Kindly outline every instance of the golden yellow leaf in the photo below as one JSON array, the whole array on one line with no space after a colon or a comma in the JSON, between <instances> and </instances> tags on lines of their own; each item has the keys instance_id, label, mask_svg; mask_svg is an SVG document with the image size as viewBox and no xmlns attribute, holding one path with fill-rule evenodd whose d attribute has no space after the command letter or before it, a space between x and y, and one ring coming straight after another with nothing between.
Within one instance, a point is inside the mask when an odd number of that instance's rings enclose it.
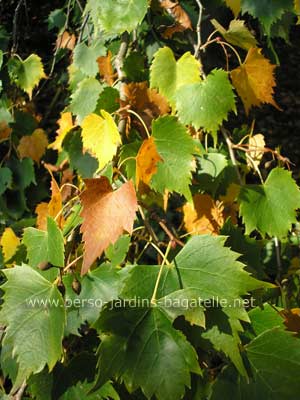
<instances>
[{"instance_id":1,"label":"golden yellow leaf","mask_svg":"<svg viewBox=\"0 0 300 400\"><path fill-rule=\"evenodd\" d=\"M103 169L112 159L116 153L118 147L121 143L121 138L116 125L110 114L103 110L101 110L101 116L93 113L84 118L82 125L82 138L84 151L88 151L96 157L99 163L99 170Z\"/></svg>"},{"instance_id":2,"label":"golden yellow leaf","mask_svg":"<svg viewBox=\"0 0 300 400\"><path fill-rule=\"evenodd\" d=\"M224 223L223 209L222 205L217 205L210 195L204 194L196 194L193 198L193 204L187 202L183 207L185 229L192 234L207 234L218 235L220 228Z\"/></svg>"},{"instance_id":3,"label":"golden yellow leaf","mask_svg":"<svg viewBox=\"0 0 300 400\"><path fill-rule=\"evenodd\" d=\"M235 17L237 17L241 10L241 0L225 0L226 4L232 11Z\"/></svg>"},{"instance_id":4,"label":"golden yellow leaf","mask_svg":"<svg viewBox=\"0 0 300 400\"><path fill-rule=\"evenodd\" d=\"M153 136L144 141L138 152L136 159L136 184L138 188L141 181L148 186L152 177L157 171L157 163L163 160L158 153Z\"/></svg>"},{"instance_id":5,"label":"golden yellow leaf","mask_svg":"<svg viewBox=\"0 0 300 400\"><path fill-rule=\"evenodd\" d=\"M280 110L280 109L273 98L274 90L276 86L274 71L276 66L271 64L270 61L261 54L262 49L254 48L250 48L246 58L242 65L231 72L231 76L233 84L242 100L247 114L252 106L259 106L264 103L269 103Z\"/></svg>"},{"instance_id":6,"label":"golden yellow leaf","mask_svg":"<svg viewBox=\"0 0 300 400\"><path fill-rule=\"evenodd\" d=\"M248 154L250 158L251 159L247 158L247 163L250 168L253 168L258 167L264 154L264 150L265 144L264 136L261 134L257 134L255 135L250 137L249 140L249 150L251 150Z\"/></svg>"},{"instance_id":7,"label":"golden yellow leaf","mask_svg":"<svg viewBox=\"0 0 300 400\"><path fill-rule=\"evenodd\" d=\"M42 129L37 129L31 134L33 135L24 136L21 138L17 149L19 153L21 158L29 157L33 159L38 164L40 160L44 154L48 145L48 140L45 131Z\"/></svg>"},{"instance_id":8,"label":"golden yellow leaf","mask_svg":"<svg viewBox=\"0 0 300 400\"><path fill-rule=\"evenodd\" d=\"M71 112L61 113L61 117L58 121L59 128L57 131L57 135L54 142L49 145L48 147L58 151L62 151L62 144L67 134L75 125L73 123L72 116Z\"/></svg>"},{"instance_id":9,"label":"golden yellow leaf","mask_svg":"<svg viewBox=\"0 0 300 400\"><path fill-rule=\"evenodd\" d=\"M20 243L20 239L17 237L12 229L8 227L4 231L1 238L0 243L4 257L5 262L11 259L14 255Z\"/></svg>"},{"instance_id":10,"label":"golden yellow leaf","mask_svg":"<svg viewBox=\"0 0 300 400\"><path fill-rule=\"evenodd\" d=\"M48 207L48 203L44 202L38 204L35 209L35 213L37 216L36 225L37 229L46 231L47 229L47 217L49 214Z\"/></svg>"}]
</instances>

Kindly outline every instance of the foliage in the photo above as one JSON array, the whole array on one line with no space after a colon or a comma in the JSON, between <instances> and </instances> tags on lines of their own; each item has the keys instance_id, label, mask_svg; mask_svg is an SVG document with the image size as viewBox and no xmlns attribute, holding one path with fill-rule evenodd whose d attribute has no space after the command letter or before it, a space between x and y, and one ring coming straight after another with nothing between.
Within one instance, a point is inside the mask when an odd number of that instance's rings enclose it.
<instances>
[{"instance_id":1,"label":"foliage","mask_svg":"<svg viewBox=\"0 0 300 400\"><path fill-rule=\"evenodd\" d=\"M300 2L281 0L202 1L186 0L69 1L44 4L40 12L42 30L55 49L51 51L46 45L33 50L22 36L23 28L19 22L20 12L30 18L32 4L20 2L12 16L0 26L0 154L1 378L0 398L53 399L156 399L160 400L289 399L298 397L300 367L299 186L289 169L291 164L279 150L267 148L268 138L256 131L254 121L257 107L282 109L276 101L276 35L288 40L289 28L297 23Z\"/></svg>"}]
</instances>

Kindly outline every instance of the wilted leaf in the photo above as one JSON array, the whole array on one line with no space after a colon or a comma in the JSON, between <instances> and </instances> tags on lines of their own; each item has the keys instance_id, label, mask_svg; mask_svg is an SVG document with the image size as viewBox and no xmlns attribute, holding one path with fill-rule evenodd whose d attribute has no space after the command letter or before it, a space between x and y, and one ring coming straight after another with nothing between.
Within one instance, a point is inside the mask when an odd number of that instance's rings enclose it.
<instances>
[{"instance_id":1,"label":"wilted leaf","mask_svg":"<svg viewBox=\"0 0 300 400\"><path fill-rule=\"evenodd\" d=\"M41 59L40 57L35 54L32 54L28 57L24 61L16 57L11 59L8 64L8 71L11 78L20 88L27 92L30 99L32 94L32 90L38 85L41 79L46 77Z\"/></svg>"},{"instance_id":2,"label":"wilted leaf","mask_svg":"<svg viewBox=\"0 0 300 400\"><path fill-rule=\"evenodd\" d=\"M110 114L103 110L101 110L101 116L95 114L91 114L86 117L85 118L82 123L82 138L84 150L89 152L97 158L100 170L104 168L108 162L110 162L115 155L118 147L121 143L121 138L117 127L113 119Z\"/></svg>"},{"instance_id":3,"label":"wilted leaf","mask_svg":"<svg viewBox=\"0 0 300 400\"><path fill-rule=\"evenodd\" d=\"M112 56L111 50L110 52L109 50L107 54L108 55L99 57L97 60L99 71L101 78L110 86L112 86L114 82L114 73L111 60Z\"/></svg>"},{"instance_id":4,"label":"wilted leaf","mask_svg":"<svg viewBox=\"0 0 300 400\"><path fill-rule=\"evenodd\" d=\"M57 131L57 135L54 142L49 145L49 148L51 148L55 150L60 151L62 150L62 145L63 141L67 134L75 125L73 124L72 115L70 112L66 112L61 114L61 118L58 121L59 128Z\"/></svg>"},{"instance_id":5,"label":"wilted leaf","mask_svg":"<svg viewBox=\"0 0 300 400\"><path fill-rule=\"evenodd\" d=\"M148 186L152 177L157 171L157 164L159 161L163 161L160 155L158 154L154 139L152 136L144 141L138 152L136 159L136 184L138 188L141 181Z\"/></svg>"},{"instance_id":6,"label":"wilted leaf","mask_svg":"<svg viewBox=\"0 0 300 400\"><path fill-rule=\"evenodd\" d=\"M7 123L8 122L3 121L1 122L0 123L0 142L7 139L10 135L12 131L12 128L9 127Z\"/></svg>"},{"instance_id":7,"label":"wilted leaf","mask_svg":"<svg viewBox=\"0 0 300 400\"><path fill-rule=\"evenodd\" d=\"M135 190L131 181L127 182L114 192L108 180L105 176L98 179L85 179L86 189L81 195L81 199L83 207L81 214L83 221L81 228L83 234L84 248L84 256L82 270L82 274L85 274L94 261L98 258L109 245L115 243L121 234L126 231L131 234L137 209L137 202Z\"/></svg>"},{"instance_id":8,"label":"wilted leaf","mask_svg":"<svg viewBox=\"0 0 300 400\"><path fill-rule=\"evenodd\" d=\"M259 106L264 103L268 103L280 110L273 97L274 89L276 85L274 73L276 66L271 64L270 61L261 54L262 50L257 48L251 48L248 52L247 56L243 64L239 67L230 72L233 84L242 100L247 114L252 106Z\"/></svg>"},{"instance_id":9,"label":"wilted leaf","mask_svg":"<svg viewBox=\"0 0 300 400\"><path fill-rule=\"evenodd\" d=\"M264 154L264 150L265 144L264 136L261 134L257 134L255 135L250 137L249 140L249 150L252 150L248 153L251 158L251 160L250 161L248 157L247 159L247 163L250 168L253 168L253 164L255 165L254 166L258 167Z\"/></svg>"},{"instance_id":10,"label":"wilted leaf","mask_svg":"<svg viewBox=\"0 0 300 400\"><path fill-rule=\"evenodd\" d=\"M72 51L74 49L76 42L76 38L74 34L70 34L68 31L64 31L62 34L58 35L56 42L56 49L68 49Z\"/></svg>"},{"instance_id":11,"label":"wilted leaf","mask_svg":"<svg viewBox=\"0 0 300 400\"><path fill-rule=\"evenodd\" d=\"M45 153L48 143L47 135L43 129L36 129L31 135L27 135L22 137L17 148L21 158L29 157L37 163L39 163L41 158Z\"/></svg>"},{"instance_id":12,"label":"wilted leaf","mask_svg":"<svg viewBox=\"0 0 300 400\"><path fill-rule=\"evenodd\" d=\"M174 19L176 24L170 27L168 27L163 33L164 38L168 38L172 37L174 33L179 32L183 32L184 30L191 29L192 31L192 26L191 21L188 15L185 11L181 6L178 1L172 2L174 1L168 0L161 0L160 3L161 7L165 9Z\"/></svg>"},{"instance_id":13,"label":"wilted leaf","mask_svg":"<svg viewBox=\"0 0 300 400\"><path fill-rule=\"evenodd\" d=\"M192 234L209 234L218 235L220 229L224 223L223 207L221 204L217 205L210 195L204 194L196 194L193 198L193 203L186 203L183 207L185 229Z\"/></svg>"},{"instance_id":14,"label":"wilted leaf","mask_svg":"<svg viewBox=\"0 0 300 400\"><path fill-rule=\"evenodd\" d=\"M20 239L16 236L13 230L9 227L6 227L2 235L0 240L0 244L2 248L2 251L4 256L4 260L5 262L11 259L14 255L15 254L20 243Z\"/></svg>"},{"instance_id":15,"label":"wilted leaf","mask_svg":"<svg viewBox=\"0 0 300 400\"><path fill-rule=\"evenodd\" d=\"M256 47L257 43L256 39L246 26L244 21L235 19L231 21L228 30L227 30L220 24L214 19L211 21L214 26L222 35L226 40L228 42L234 45L234 46L238 46L248 51L251 47Z\"/></svg>"}]
</instances>

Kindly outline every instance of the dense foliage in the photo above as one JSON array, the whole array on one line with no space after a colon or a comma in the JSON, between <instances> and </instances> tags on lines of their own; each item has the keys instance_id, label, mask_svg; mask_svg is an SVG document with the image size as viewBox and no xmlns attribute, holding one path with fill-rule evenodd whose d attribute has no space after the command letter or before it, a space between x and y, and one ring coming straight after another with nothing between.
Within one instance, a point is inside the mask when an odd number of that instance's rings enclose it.
<instances>
[{"instance_id":1,"label":"dense foliage","mask_svg":"<svg viewBox=\"0 0 300 400\"><path fill-rule=\"evenodd\" d=\"M53 51L49 51L41 33L36 50L24 33L24 20L34 36L33 2L20 0L4 15L0 31L0 168L1 364L0 398L7 399L67 400L82 399L234 400L255 399L289 400L300 395L300 298L299 227L300 189L283 150L267 148L268 139L255 129L255 109L273 107L283 113L276 99L276 65L280 63L275 46L278 40L288 42L290 29L299 22L300 0L151 0L70 0L40 6L43 32L55 42Z\"/></svg>"}]
</instances>

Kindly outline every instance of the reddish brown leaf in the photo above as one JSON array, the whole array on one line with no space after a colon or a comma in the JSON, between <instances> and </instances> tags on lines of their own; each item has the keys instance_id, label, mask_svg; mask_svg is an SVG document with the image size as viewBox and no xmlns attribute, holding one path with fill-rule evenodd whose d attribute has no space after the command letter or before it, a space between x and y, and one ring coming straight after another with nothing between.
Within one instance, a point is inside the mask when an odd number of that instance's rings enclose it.
<instances>
[{"instance_id":1,"label":"reddish brown leaf","mask_svg":"<svg viewBox=\"0 0 300 400\"><path fill-rule=\"evenodd\" d=\"M286 326L287 330L292 332L299 333L300 333L300 308L295 308L288 310L284 310L280 313L284 318L284 325Z\"/></svg>"},{"instance_id":2,"label":"reddish brown leaf","mask_svg":"<svg viewBox=\"0 0 300 400\"><path fill-rule=\"evenodd\" d=\"M133 225L137 209L137 200L134 187L131 181L125 183L118 189L114 192L106 176L96 179L85 179L86 189L80 196L83 208L81 214L83 221L81 228L81 233L83 234L84 248L84 256L81 274L84 275L95 261L111 243L114 244L121 234L126 231L130 234L132 233Z\"/></svg>"}]
</instances>

